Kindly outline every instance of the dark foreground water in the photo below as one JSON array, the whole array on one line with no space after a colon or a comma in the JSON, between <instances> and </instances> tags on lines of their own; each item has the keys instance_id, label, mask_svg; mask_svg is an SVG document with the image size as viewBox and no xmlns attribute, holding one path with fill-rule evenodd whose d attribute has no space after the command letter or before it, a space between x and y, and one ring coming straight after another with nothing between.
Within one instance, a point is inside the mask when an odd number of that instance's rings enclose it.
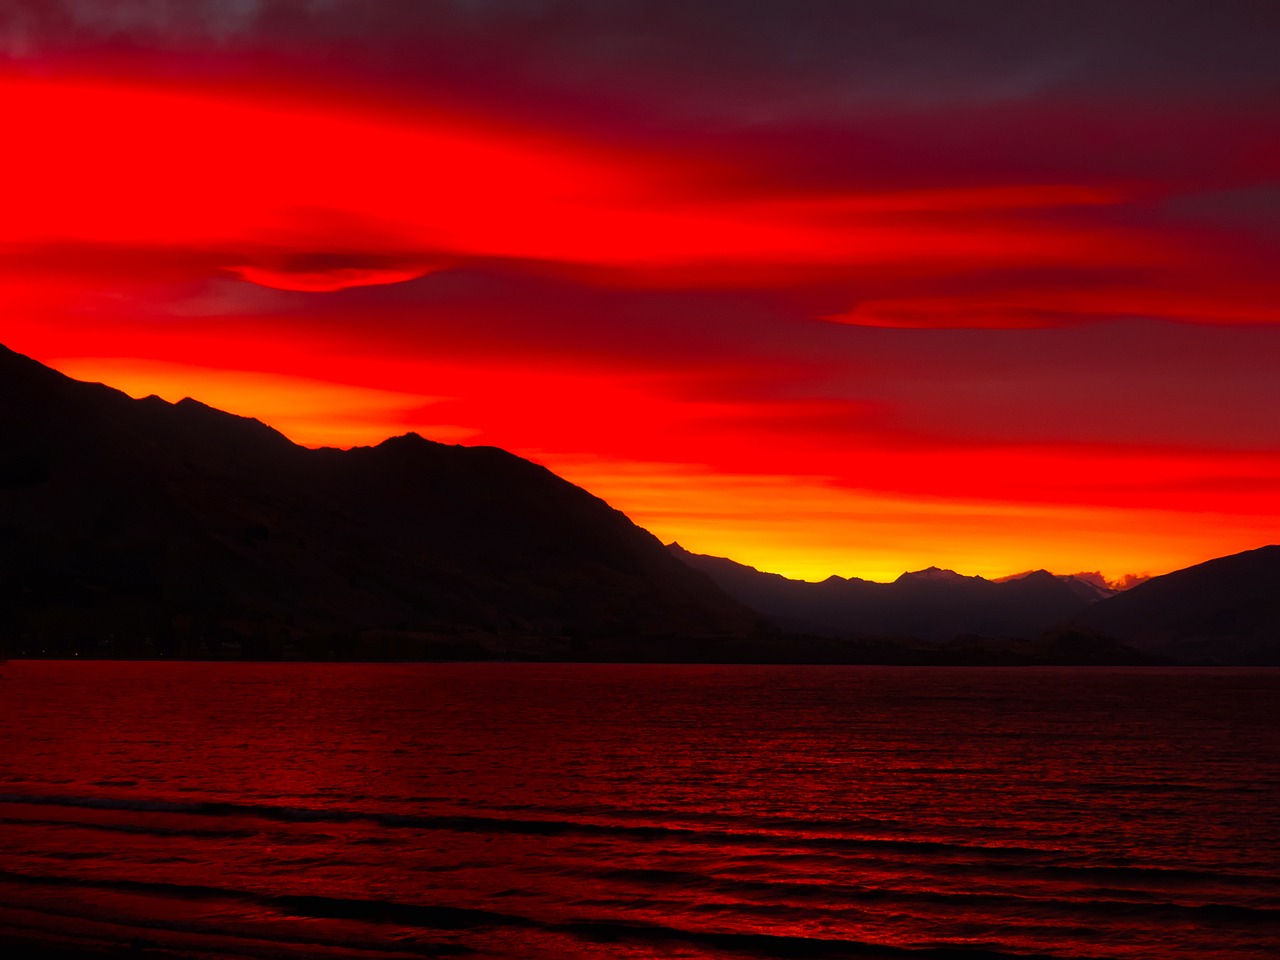
<instances>
[{"instance_id":1,"label":"dark foreground water","mask_svg":"<svg viewBox=\"0 0 1280 960\"><path fill-rule=\"evenodd\" d=\"M1255 670L987 669L744 666L20 663L0 666L0 942L146 946L143 956L361 957L474 955L516 958L939 957L1273 958L1280 955L1280 672Z\"/></svg>"}]
</instances>

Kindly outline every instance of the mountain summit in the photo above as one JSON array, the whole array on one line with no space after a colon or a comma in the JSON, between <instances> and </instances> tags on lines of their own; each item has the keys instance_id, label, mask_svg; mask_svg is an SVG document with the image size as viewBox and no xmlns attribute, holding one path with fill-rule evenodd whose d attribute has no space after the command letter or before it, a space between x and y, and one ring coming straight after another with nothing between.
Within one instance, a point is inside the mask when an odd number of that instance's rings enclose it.
<instances>
[{"instance_id":1,"label":"mountain summit","mask_svg":"<svg viewBox=\"0 0 1280 960\"><path fill-rule=\"evenodd\" d=\"M0 642L12 652L95 655L420 657L437 655L554 656L590 641L743 635L754 629L757 617L670 555L658 540L603 501L531 462L495 448L448 446L411 434L352 450L302 448L257 420L234 416L189 399L173 404L155 397L137 400L109 387L77 381L0 346Z\"/></svg>"},{"instance_id":2,"label":"mountain summit","mask_svg":"<svg viewBox=\"0 0 1280 960\"><path fill-rule=\"evenodd\" d=\"M931 566L921 570L904 572L893 582L902 584L921 583L939 583L962 584L983 579L978 577L969 577L952 570Z\"/></svg>"}]
</instances>

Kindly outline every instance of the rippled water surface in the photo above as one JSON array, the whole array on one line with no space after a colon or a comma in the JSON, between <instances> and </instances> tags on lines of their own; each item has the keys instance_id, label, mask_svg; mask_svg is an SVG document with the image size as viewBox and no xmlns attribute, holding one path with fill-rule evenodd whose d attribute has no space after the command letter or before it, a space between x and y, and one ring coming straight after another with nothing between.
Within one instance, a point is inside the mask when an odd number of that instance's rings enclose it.
<instances>
[{"instance_id":1,"label":"rippled water surface","mask_svg":"<svg viewBox=\"0 0 1280 960\"><path fill-rule=\"evenodd\" d=\"M1280 671L1253 670L1023 669L495 664L373 665L17 662L0 669L0 943L143 944L160 956L348 957L487 956L516 958L907 957L1266 958L1280 956Z\"/></svg>"}]
</instances>

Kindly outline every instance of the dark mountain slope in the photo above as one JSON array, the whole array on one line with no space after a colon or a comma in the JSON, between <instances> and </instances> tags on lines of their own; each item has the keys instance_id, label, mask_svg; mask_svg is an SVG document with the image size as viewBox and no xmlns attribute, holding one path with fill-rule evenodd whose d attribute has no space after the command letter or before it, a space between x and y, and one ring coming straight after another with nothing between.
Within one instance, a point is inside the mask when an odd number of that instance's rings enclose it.
<instances>
[{"instance_id":1,"label":"dark mountain slope","mask_svg":"<svg viewBox=\"0 0 1280 960\"><path fill-rule=\"evenodd\" d=\"M934 568L904 574L891 584L836 577L817 583L792 580L721 558L692 554L674 543L668 548L685 563L707 574L731 596L785 628L830 636L858 635L907 636L935 643L949 641L960 635L1035 638L1047 628L1082 612L1091 604L1075 588L1043 570L998 583Z\"/></svg>"},{"instance_id":2,"label":"dark mountain slope","mask_svg":"<svg viewBox=\"0 0 1280 960\"><path fill-rule=\"evenodd\" d=\"M757 618L670 556L658 541L608 505L543 468L496 449L447 446L409 435L349 451L303 449L267 426L190 401L136 400L105 386L78 382L0 347L0 640L12 652L220 655L242 650L265 655L418 655L445 637L463 637L469 651L542 655L586 637L627 639L749 633Z\"/></svg>"},{"instance_id":3,"label":"dark mountain slope","mask_svg":"<svg viewBox=\"0 0 1280 960\"><path fill-rule=\"evenodd\" d=\"M1280 546L1273 545L1209 561L1149 580L1117 596L1097 603L1075 619L1074 626L1115 638L1137 648L1185 661L1235 664L1280 665Z\"/></svg>"}]
</instances>

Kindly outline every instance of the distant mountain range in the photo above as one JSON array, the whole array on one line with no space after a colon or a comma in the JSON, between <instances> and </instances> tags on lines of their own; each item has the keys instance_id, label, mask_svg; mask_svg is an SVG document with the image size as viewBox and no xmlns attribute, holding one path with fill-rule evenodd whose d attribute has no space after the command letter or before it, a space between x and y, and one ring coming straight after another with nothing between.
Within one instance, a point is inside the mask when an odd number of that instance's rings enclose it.
<instances>
[{"instance_id":1,"label":"distant mountain range","mask_svg":"<svg viewBox=\"0 0 1280 960\"><path fill-rule=\"evenodd\" d=\"M905 573L891 584L833 577L817 583L789 579L726 559L690 553L678 544L670 544L671 552L691 567L706 573L730 595L788 630L861 640L869 636L911 638L938 645L959 657L1024 658L1030 661L1053 659L1183 663L1280 664L1280 546L1268 546L1149 579L1122 593L1080 576L1055 576L1043 570L994 581L934 568Z\"/></svg>"},{"instance_id":2,"label":"distant mountain range","mask_svg":"<svg viewBox=\"0 0 1280 960\"><path fill-rule=\"evenodd\" d=\"M828 635L862 634L912 637L935 643L948 641L962 634L1015 637L1039 636L1045 629L1078 615L1104 595L1094 584L1072 578L1059 578L1041 569L1000 583L933 567L904 574L891 584L834 576L817 583L789 579L725 559L693 554L674 543L668 549L685 563L711 576L728 594L759 611L784 629Z\"/></svg>"},{"instance_id":3,"label":"distant mountain range","mask_svg":"<svg viewBox=\"0 0 1280 960\"><path fill-rule=\"evenodd\" d=\"M905 574L891 585L838 577L810 584L663 544L603 501L539 466L496 448L447 446L410 434L348 451L303 448L256 420L233 416L188 399L172 404L153 396L139 401L104 385L77 382L0 346L0 655L419 659L462 658L924 663L1025 663L1280 662L1280 547L1268 547L1157 578L1119 595L1087 577L1056 577L1042 570L995 582L934 568Z\"/></svg>"}]
</instances>

